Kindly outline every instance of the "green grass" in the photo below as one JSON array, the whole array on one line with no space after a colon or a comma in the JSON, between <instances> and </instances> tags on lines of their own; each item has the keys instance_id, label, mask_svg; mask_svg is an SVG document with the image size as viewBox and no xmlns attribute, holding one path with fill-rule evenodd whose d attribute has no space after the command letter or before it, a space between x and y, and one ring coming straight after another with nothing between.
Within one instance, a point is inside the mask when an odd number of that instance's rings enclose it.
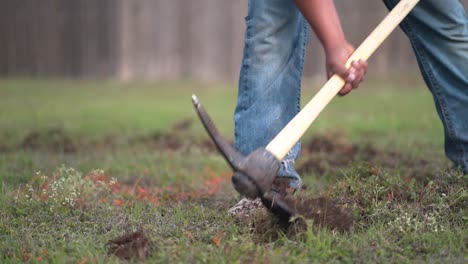
<instances>
[{"instance_id":1,"label":"green grass","mask_svg":"<svg viewBox=\"0 0 468 264\"><path fill-rule=\"evenodd\" d=\"M431 96L419 81L387 82L372 80L349 96L335 99L316 120L304 137L305 142L320 136L340 134L339 141L358 146L371 145L382 162L372 165L358 156L350 163L331 166L335 153L324 153L314 157L302 156L301 161L312 160L328 164L324 173L311 170L302 175L310 196L326 195L345 205L353 211L356 219L355 229L347 233L336 233L326 229L310 229L298 237L281 236L270 240L251 230L247 223L238 223L226 215L226 210L239 199L228 180L229 169L218 154L201 148L206 136L197 119L190 101L191 94L196 93L226 137L232 138L232 114L235 104L236 88L231 84L188 81L137 82L38 80L0 80L0 263L44 260L54 263L74 262L93 263L120 262L106 251L108 241L128 232L142 229L153 242L147 262L207 262L211 263L252 262L268 263L391 262L414 262L463 263L467 256L467 178L454 171L447 172L447 162L443 154L442 128L435 112ZM97 188L95 182L83 176L95 169L104 169L106 179L115 178L128 192ZM150 139L157 133L172 133L180 147L162 147ZM28 199L25 195L41 195L43 180L60 184L58 189L47 188L47 195L54 194L61 199ZM303 93L303 103L313 96L319 86L306 84ZM195 121L186 129L174 129L173 126L188 118ZM62 202L74 192L79 192L75 207ZM25 147L26 138L39 134L38 145ZM72 151L63 151L64 139L74 146ZM124 205L116 206L115 201L123 201ZM219 185L212 189L212 181ZM139 194L140 187L147 191Z\"/></svg>"},{"instance_id":2,"label":"green grass","mask_svg":"<svg viewBox=\"0 0 468 264\"><path fill-rule=\"evenodd\" d=\"M59 127L73 134L84 134L88 136L102 136L110 134L129 135L167 129L175 122L184 117L195 117L190 100L192 94L196 93L225 135L232 138L232 115L235 104L236 89L234 85L185 81L171 82L133 82L129 83L107 82L29 81L11 81L7 80L0 83L0 134L6 140L17 141L30 131ZM394 83L370 81L352 95L334 100L312 126L308 135L314 133L323 133L332 130L344 130L353 139L371 138L388 145L405 145L419 143L438 145L442 144L442 128L437 118L431 97L421 83L415 81ZM302 102L307 102L320 86L308 84L304 89Z\"/></svg>"}]
</instances>

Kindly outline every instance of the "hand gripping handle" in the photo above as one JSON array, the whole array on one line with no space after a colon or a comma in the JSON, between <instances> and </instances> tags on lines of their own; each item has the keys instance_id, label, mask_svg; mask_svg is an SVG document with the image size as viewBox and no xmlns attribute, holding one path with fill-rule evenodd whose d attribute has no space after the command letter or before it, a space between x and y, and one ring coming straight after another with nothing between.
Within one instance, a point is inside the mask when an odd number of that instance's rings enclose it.
<instances>
[{"instance_id":1,"label":"hand gripping handle","mask_svg":"<svg viewBox=\"0 0 468 264\"><path fill-rule=\"evenodd\" d=\"M335 74L328 81L320 90L305 106L279 133L265 148L272 153L278 160L282 160L301 137L321 112L342 88L345 82L342 78ZM398 4L383 20L374 30L355 51L345 64L348 69L353 61L361 59L366 61L381 44L393 31L406 16L407 16L420 0L401 0Z\"/></svg>"}]
</instances>

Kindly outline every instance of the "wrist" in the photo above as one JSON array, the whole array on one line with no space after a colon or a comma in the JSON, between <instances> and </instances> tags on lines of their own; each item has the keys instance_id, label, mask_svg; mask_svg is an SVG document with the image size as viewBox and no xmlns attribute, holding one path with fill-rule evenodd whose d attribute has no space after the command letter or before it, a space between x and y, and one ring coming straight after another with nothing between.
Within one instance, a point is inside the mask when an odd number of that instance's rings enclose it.
<instances>
[{"instance_id":1,"label":"wrist","mask_svg":"<svg viewBox=\"0 0 468 264\"><path fill-rule=\"evenodd\" d=\"M344 36L340 37L337 37L333 39L326 41L325 40L322 44L326 54L328 54L336 52L336 50L348 49L349 43L345 38Z\"/></svg>"}]
</instances>

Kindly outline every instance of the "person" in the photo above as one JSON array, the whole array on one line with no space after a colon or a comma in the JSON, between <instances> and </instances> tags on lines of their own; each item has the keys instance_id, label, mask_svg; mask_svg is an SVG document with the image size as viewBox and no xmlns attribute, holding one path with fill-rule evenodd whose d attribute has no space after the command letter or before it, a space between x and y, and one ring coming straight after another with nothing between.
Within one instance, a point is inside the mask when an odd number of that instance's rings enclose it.
<instances>
[{"instance_id":1,"label":"person","mask_svg":"<svg viewBox=\"0 0 468 264\"><path fill-rule=\"evenodd\" d=\"M421 74L433 97L437 112L444 128L444 140L446 156L452 161L456 168L468 174L468 19L465 9L459 0L421 0L405 20L401 23L401 27L409 39L417 59ZM395 0L384 0L385 5L391 10L399 1Z\"/></svg>"},{"instance_id":2,"label":"person","mask_svg":"<svg viewBox=\"0 0 468 264\"><path fill-rule=\"evenodd\" d=\"M309 38L309 25L313 29L325 50L327 76L338 74L347 82L338 94L344 95L357 88L362 81L367 71L367 63L361 60L353 62L349 70L343 66L355 49L345 38L333 0L249 0L243 54L240 73L237 103L234 114L234 144L237 150L246 155L258 148L266 146L276 135L300 110L300 90L305 51ZM409 38L425 81L433 95L437 111L443 123L445 135L445 150L449 159L466 173L468 169L468 113L468 93L468 23L466 14L462 5L458 0L422 0L402 23L401 27ZM289 179L291 188L298 190L302 184L301 178L293 166L300 152L300 141L291 150L282 162L277 176ZM249 200L244 198L227 212L232 215L247 215L253 210L262 206L260 200ZM389 9L393 8L400 0L382 0Z\"/></svg>"}]
</instances>

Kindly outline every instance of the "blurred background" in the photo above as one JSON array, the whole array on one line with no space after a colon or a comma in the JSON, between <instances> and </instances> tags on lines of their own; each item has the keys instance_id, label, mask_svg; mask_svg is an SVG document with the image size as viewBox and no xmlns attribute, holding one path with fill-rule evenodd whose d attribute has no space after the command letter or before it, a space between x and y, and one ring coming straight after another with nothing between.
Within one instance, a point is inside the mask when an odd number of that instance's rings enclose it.
<instances>
[{"instance_id":1,"label":"blurred background","mask_svg":"<svg viewBox=\"0 0 468 264\"><path fill-rule=\"evenodd\" d=\"M0 5L0 77L40 77L91 79L116 79L121 80L144 79L189 79L237 81L243 45L244 19L246 12L247 0L224 1L216 0L98 0L1 0ZM356 47L388 12L381 1L371 0L349 1L336 1L347 37ZM371 60L370 75L391 75L414 73L418 70L410 47L402 32L398 29ZM316 39L312 38L309 48L305 77L310 79L323 78L324 63L322 49ZM461 0L466 5L468 0Z\"/></svg>"}]
</instances>

